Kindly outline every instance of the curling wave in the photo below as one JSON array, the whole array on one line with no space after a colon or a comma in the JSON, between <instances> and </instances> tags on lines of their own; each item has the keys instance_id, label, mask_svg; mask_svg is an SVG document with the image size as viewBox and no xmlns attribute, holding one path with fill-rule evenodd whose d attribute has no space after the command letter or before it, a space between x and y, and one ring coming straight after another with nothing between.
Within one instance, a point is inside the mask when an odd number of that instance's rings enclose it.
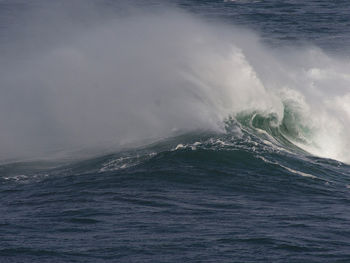
<instances>
[{"instance_id":1,"label":"curling wave","mask_svg":"<svg viewBox=\"0 0 350 263\"><path fill-rule=\"evenodd\" d=\"M92 16L91 26L87 28L77 22L77 17L85 18L88 14L72 8L72 17L63 16L63 10L55 9L54 18L50 20L51 8L40 10L49 14L38 16L49 19L44 23L29 19L28 28L32 32L47 32L47 41L38 42L15 27L9 29L9 37L13 40L11 47L1 47L1 51L9 51L1 64L0 119L2 123L0 137L0 158L16 156L41 156L51 151L100 147L109 149L142 142L149 142L197 130L225 133L228 119L233 118L247 128L265 132L280 144L320 156L349 162L350 96L349 89L350 81L349 61L331 56L315 47L272 49L263 45L256 34L221 22L209 23L181 10L168 8L151 14L144 10L130 11L128 15ZM32 47L26 54L15 52L20 47ZM56 27L63 29L57 33Z\"/></svg>"}]
</instances>

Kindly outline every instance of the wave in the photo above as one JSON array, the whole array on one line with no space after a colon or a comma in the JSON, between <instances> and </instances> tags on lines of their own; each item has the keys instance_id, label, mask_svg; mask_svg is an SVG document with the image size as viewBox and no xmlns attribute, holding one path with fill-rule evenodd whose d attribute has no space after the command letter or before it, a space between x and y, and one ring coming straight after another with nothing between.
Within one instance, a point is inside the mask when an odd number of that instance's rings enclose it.
<instances>
[{"instance_id":1,"label":"wave","mask_svg":"<svg viewBox=\"0 0 350 263\"><path fill-rule=\"evenodd\" d=\"M9 37L12 41L11 46L1 47L1 51L9 51L1 64L0 119L2 123L0 137L1 159L19 156L42 156L51 151L93 148L116 149L126 145L152 141L198 130L223 134L231 130L238 137L246 130L265 137L272 143L297 151L304 151L319 156L349 162L350 95L349 91L350 75L348 59L329 55L316 47L281 47L276 50L262 44L256 33L220 22L206 21L182 10L163 6L155 11L132 9L124 16L108 12L107 16L100 16L106 12L103 8L78 10L79 4L73 4L69 17L58 7L53 8L49 4L39 11L33 10L18 21L27 23L27 32L36 37L31 37L15 26L9 29ZM77 21L87 21L86 17L92 17L88 28ZM229 127L230 121L241 124ZM46 31L45 36L38 34Z\"/></svg>"}]
</instances>

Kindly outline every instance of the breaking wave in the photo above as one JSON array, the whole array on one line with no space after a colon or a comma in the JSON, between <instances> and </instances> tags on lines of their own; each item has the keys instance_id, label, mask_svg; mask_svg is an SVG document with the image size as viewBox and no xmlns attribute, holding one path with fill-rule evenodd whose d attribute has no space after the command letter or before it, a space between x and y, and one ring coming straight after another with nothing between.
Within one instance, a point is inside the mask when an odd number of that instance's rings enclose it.
<instances>
[{"instance_id":1,"label":"breaking wave","mask_svg":"<svg viewBox=\"0 0 350 263\"><path fill-rule=\"evenodd\" d=\"M53 12L51 8L44 9L40 17L47 19L46 23L33 19L35 12L22 19L33 36L22 33L16 25L9 29L9 36L12 41L11 46L2 46L1 50L5 55L1 63L0 118L1 122L0 145L2 159L21 156L41 156L50 152L93 148L110 149L167 138L192 131L206 131L224 135L230 128L238 138L243 130L264 137L272 143L297 151L301 151L323 157L349 162L350 95L349 91L350 79L349 60L331 55L316 47L281 47L276 50L262 44L257 34L221 22L211 23L180 10L166 8L150 13L144 10L130 10L127 15L92 16L89 27L76 23L97 10L75 10L72 3L72 14L67 18L59 8ZM39 32L46 32L45 36L38 37ZM27 53L22 53L23 48L29 48ZM103 14L104 10L98 10L98 14ZM236 123L233 128L228 123Z\"/></svg>"}]
</instances>

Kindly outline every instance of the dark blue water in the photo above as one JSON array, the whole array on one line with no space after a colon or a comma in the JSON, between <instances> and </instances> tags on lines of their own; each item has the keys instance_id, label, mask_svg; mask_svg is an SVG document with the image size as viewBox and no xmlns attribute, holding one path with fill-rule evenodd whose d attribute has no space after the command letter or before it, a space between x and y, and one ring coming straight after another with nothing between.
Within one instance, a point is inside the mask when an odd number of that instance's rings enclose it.
<instances>
[{"instance_id":1,"label":"dark blue water","mask_svg":"<svg viewBox=\"0 0 350 263\"><path fill-rule=\"evenodd\" d=\"M282 1L276 0L261 1L259 0L237 0L235 1L180 1L182 6L209 17L218 18L233 22L236 24L251 28L259 31L263 37L265 41L276 46L283 44L290 45L310 43L314 43L323 48L330 49L338 49L344 51L344 47L350 43L348 31L350 20L350 15L349 4L346 0L333 1L313 0L309 1L291 0Z\"/></svg>"},{"instance_id":2,"label":"dark blue water","mask_svg":"<svg viewBox=\"0 0 350 263\"><path fill-rule=\"evenodd\" d=\"M299 121L296 114L285 110L283 121L277 126L273 124L273 116L240 115L226 121L225 132L188 131L141 146L126 147L122 150L111 150L81 158L79 154L62 158L22 158L1 162L0 171L0 262L296 262L350 262L350 166L340 160L317 157L299 145L305 143L300 133L310 134ZM288 46L300 47L311 43L327 52L342 56L350 43L350 4L346 1L238 1L178 1L175 6L210 21L242 26L259 32L262 41L271 47ZM1 28L4 50L13 51L6 43L13 41L16 46L26 47L25 43L17 43L12 33L7 33L12 23L22 23L14 17L34 8L43 8L40 3L0 1ZM107 1L102 4L109 7L108 16L126 7L120 2ZM45 41L45 32L34 36L38 42ZM88 22L71 19L80 25L90 26ZM8 61L12 55L3 53ZM153 0L150 6L158 6ZM18 54L27 53L19 49ZM34 46L27 46L30 51Z\"/></svg>"}]
</instances>

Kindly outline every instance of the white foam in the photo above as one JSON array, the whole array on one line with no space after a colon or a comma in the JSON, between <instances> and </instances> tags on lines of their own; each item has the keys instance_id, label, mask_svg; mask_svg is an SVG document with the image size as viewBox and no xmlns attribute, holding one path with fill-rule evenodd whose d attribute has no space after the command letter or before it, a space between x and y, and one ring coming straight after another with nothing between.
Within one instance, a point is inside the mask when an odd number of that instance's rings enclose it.
<instances>
[{"instance_id":1,"label":"white foam","mask_svg":"<svg viewBox=\"0 0 350 263\"><path fill-rule=\"evenodd\" d=\"M305 177L313 178L314 179L318 178L319 177L310 174L299 171L293 169L288 167L281 164L276 161L271 161L266 158L262 156L257 156L257 158L258 158L264 161L264 162L272 164L277 165L292 173Z\"/></svg>"},{"instance_id":2,"label":"white foam","mask_svg":"<svg viewBox=\"0 0 350 263\"><path fill-rule=\"evenodd\" d=\"M273 113L277 120L275 125L279 125L284 117L284 102L292 102L301 117L301 121L314 132L306 145L301 142L300 147L316 155L350 162L350 134L349 100L350 72L350 62L331 57L318 48L270 49L262 45L256 34L235 27L213 22L209 23L178 9L166 8L152 14L145 11L136 11L124 16L112 15L96 15L90 27L77 27L73 21L83 20L95 12L94 8L81 10L78 3L69 13L74 16L74 20L67 20L66 10L50 9L46 15L49 20L54 13L55 21L37 22L46 11L32 16L38 19L27 21L27 32L21 35L19 29L13 29L17 34L11 34L9 53L0 63L0 122L0 157L24 154L37 154L58 145L67 151L73 147L90 147L139 141L144 139L169 137L178 131L206 130L224 132L224 120L240 112L250 111L266 114ZM43 37L42 42L25 38L30 34ZM23 58L16 55L21 50L26 50L31 47ZM44 31L48 34L34 34ZM59 33L55 28L63 28Z\"/></svg>"},{"instance_id":3,"label":"white foam","mask_svg":"<svg viewBox=\"0 0 350 263\"><path fill-rule=\"evenodd\" d=\"M292 173L300 175L304 177L307 177L315 179L317 178L316 176L306 173L292 169L288 167L284 166L280 164L278 165Z\"/></svg>"}]
</instances>

